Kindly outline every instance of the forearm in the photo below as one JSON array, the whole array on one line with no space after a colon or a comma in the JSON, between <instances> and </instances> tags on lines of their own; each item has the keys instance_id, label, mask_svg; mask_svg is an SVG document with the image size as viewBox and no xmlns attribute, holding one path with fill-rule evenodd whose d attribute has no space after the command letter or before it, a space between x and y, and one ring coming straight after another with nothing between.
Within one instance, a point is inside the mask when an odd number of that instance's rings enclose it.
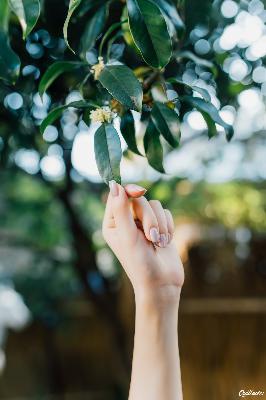
<instances>
[{"instance_id":1,"label":"forearm","mask_svg":"<svg viewBox=\"0 0 266 400\"><path fill-rule=\"evenodd\" d=\"M129 400L182 400L182 391L177 331L179 296L175 301L166 302L155 299L150 300L136 297L136 318L134 348L131 383Z\"/></svg>"}]
</instances>

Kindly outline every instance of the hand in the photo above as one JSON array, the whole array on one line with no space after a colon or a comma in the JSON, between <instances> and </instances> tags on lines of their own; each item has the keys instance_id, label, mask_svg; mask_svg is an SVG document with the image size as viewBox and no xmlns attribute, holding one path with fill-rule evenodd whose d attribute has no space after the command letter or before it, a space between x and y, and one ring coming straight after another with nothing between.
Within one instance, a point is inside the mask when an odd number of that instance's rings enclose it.
<instances>
[{"instance_id":1,"label":"hand","mask_svg":"<svg viewBox=\"0 0 266 400\"><path fill-rule=\"evenodd\" d=\"M103 235L106 241L117 257L128 276L134 288L135 296L139 299L158 299L164 302L175 301L179 298L180 292L184 279L184 273L182 264L175 245L172 241L174 230L174 224L172 216L169 210L164 210L160 202L156 200L147 201L147 199L142 196L146 190L136 185L127 185L125 189L114 181L110 182L110 191L107 202L103 225ZM134 198L129 200L129 196Z\"/></svg>"}]
</instances>

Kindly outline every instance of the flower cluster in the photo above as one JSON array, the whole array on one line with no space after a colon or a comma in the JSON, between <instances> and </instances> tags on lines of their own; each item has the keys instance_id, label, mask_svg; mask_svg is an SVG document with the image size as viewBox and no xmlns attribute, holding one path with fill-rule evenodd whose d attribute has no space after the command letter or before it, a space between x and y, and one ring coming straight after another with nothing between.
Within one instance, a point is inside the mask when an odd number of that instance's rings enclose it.
<instances>
[{"instance_id":1,"label":"flower cluster","mask_svg":"<svg viewBox=\"0 0 266 400\"><path fill-rule=\"evenodd\" d=\"M111 123L116 116L116 113L111 110L109 106L103 106L105 107L98 108L90 112L90 118L93 123L103 123L108 122L106 123Z\"/></svg>"},{"instance_id":2,"label":"flower cluster","mask_svg":"<svg viewBox=\"0 0 266 400\"><path fill-rule=\"evenodd\" d=\"M104 68L105 64L104 65L103 57L98 57L98 62L99 60L98 64L93 65L91 69L92 74L94 75L94 79L97 80L98 80L99 77L101 73Z\"/></svg>"}]
</instances>

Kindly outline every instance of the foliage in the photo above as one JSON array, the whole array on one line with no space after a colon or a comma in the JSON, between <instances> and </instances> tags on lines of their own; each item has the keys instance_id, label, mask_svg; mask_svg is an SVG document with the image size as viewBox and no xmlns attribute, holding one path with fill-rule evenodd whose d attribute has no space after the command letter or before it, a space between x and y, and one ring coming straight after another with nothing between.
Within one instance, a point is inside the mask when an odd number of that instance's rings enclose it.
<instances>
[{"instance_id":1,"label":"foliage","mask_svg":"<svg viewBox=\"0 0 266 400\"><path fill-rule=\"evenodd\" d=\"M24 91L24 95L29 95L32 82L28 84L25 72L25 52L20 55L24 69L20 69L21 61L12 48L20 46L15 16L19 20L28 51L35 51L38 60L38 41L42 42L48 49L54 47L54 54L50 54L45 61L46 68L39 82L38 90L41 97L48 91L53 104L50 112L44 119L41 125L41 132L60 118L68 108L74 107L82 112L81 118L89 125L94 122L113 124L113 128L108 140L100 133L106 130L103 126L99 128L95 148L95 153L100 173L106 183L113 178L120 180L119 168L121 147L119 134L113 123L118 117L121 121L121 129L130 150L139 154L136 139L136 130L133 122L132 111L140 112L140 119L145 126L144 143L145 154L151 166L163 173L163 152L179 147L180 139L180 125L189 110L197 109L203 116L207 124L209 138L218 135L216 123L224 128L228 141L233 137L233 128L220 117L219 111L213 104L208 90L200 86L201 82L190 83L182 78L189 64L202 72L207 71L211 83L215 84L214 78L219 76L219 64L215 64L209 55L202 59L191 52L190 33L200 23L209 24L213 2L205 0L203 6L195 2L193 13L188 10L189 2L175 2L171 0L127 0L127 2L115 0L101 1L70 0L67 11L63 1L59 2L62 16L66 12L63 26L58 25L56 29L62 30L66 47L59 40L57 48L49 42L49 33L43 29L31 34L36 24L43 26L45 19L51 18L51 13L57 13L47 0L39 3L39 0L3 0L1 4L0 35L1 48L0 53L0 78L7 84L17 82L17 87ZM80 92L80 101L69 104L64 99L67 94L76 89ZM106 121L101 114L89 113L98 109L106 110L107 108L111 111ZM62 91L59 96L57 82L61 81L63 75L65 78ZM31 141L34 148L39 141L38 150L40 152L40 140L36 138ZM17 43L11 48L9 44L10 40ZM225 101L221 95L220 102ZM32 121L38 125L40 121Z\"/></svg>"}]
</instances>

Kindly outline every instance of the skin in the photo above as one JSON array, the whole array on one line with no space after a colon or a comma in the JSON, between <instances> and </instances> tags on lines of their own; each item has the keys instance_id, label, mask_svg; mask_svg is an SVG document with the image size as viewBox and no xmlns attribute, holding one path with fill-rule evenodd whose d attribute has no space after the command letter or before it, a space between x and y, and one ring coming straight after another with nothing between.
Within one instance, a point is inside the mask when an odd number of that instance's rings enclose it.
<instances>
[{"instance_id":1,"label":"skin","mask_svg":"<svg viewBox=\"0 0 266 400\"><path fill-rule=\"evenodd\" d=\"M164 210L160 202L156 200L149 201L144 197L145 189L135 185L128 185L124 188L112 180L110 187L103 224L103 234L106 241L119 260L132 284L134 290L136 307L134 348L129 400L183 400L182 391L177 329L180 293L184 280L184 270L175 245L172 241L174 230L174 224L172 216L169 210Z\"/></svg>"}]
</instances>

